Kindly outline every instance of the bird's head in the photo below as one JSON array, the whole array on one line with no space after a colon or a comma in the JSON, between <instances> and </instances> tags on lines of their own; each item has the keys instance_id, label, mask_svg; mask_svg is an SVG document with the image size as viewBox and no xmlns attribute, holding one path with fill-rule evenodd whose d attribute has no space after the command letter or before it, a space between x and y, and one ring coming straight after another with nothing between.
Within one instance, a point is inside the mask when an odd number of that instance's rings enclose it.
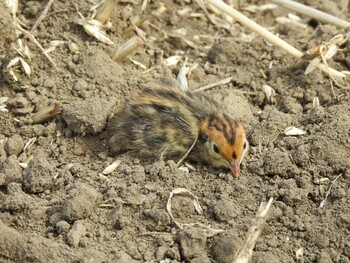
<instances>
[{"instance_id":1,"label":"bird's head","mask_svg":"<svg viewBox=\"0 0 350 263\"><path fill-rule=\"evenodd\" d=\"M211 115L204 120L201 127L201 134L200 138L205 145L206 157L207 161L216 167L226 167L230 168L234 176L238 177L240 173L240 164L248 150L248 141L246 140L245 131L243 125L230 116L224 113Z\"/></svg>"}]
</instances>

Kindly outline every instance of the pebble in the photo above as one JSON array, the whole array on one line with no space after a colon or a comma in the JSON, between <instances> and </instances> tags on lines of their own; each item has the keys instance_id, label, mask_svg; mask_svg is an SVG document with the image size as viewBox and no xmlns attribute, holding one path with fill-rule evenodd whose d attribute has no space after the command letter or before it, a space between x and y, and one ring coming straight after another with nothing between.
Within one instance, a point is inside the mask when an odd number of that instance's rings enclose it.
<instances>
[{"instance_id":1,"label":"pebble","mask_svg":"<svg viewBox=\"0 0 350 263\"><path fill-rule=\"evenodd\" d=\"M70 224L66 221L62 220L58 222L57 221L56 228L56 232L59 234L66 233L68 232L70 228Z\"/></svg>"}]
</instances>

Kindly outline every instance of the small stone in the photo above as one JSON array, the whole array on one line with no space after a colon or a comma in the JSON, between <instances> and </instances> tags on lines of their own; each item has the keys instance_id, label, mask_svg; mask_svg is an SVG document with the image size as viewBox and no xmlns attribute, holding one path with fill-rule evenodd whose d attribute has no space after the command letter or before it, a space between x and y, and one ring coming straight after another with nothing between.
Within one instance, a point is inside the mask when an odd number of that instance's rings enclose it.
<instances>
[{"instance_id":1,"label":"small stone","mask_svg":"<svg viewBox=\"0 0 350 263\"><path fill-rule=\"evenodd\" d=\"M79 53L79 47L75 42L69 41L68 43L68 47L71 52L74 53Z\"/></svg>"},{"instance_id":2,"label":"small stone","mask_svg":"<svg viewBox=\"0 0 350 263\"><path fill-rule=\"evenodd\" d=\"M73 88L76 91L86 90L86 89L88 85L88 83L83 79L78 79L74 85Z\"/></svg>"},{"instance_id":3,"label":"small stone","mask_svg":"<svg viewBox=\"0 0 350 263\"><path fill-rule=\"evenodd\" d=\"M8 155L14 155L18 156L21 152L23 150L24 144L23 140L21 136L17 134L15 134L9 138L5 145L5 151L6 151Z\"/></svg>"},{"instance_id":4,"label":"small stone","mask_svg":"<svg viewBox=\"0 0 350 263\"><path fill-rule=\"evenodd\" d=\"M51 88L55 87L55 81L56 80L52 79L52 75L51 77L46 78L44 82L43 81L43 85L47 88L51 89Z\"/></svg>"},{"instance_id":5,"label":"small stone","mask_svg":"<svg viewBox=\"0 0 350 263\"><path fill-rule=\"evenodd\" d=\"M78 247L79 244L81 239L85 236L86 232L86 228L82 222L78 220L79 221L75 221L73 226L69 231L67 234L66 241L69 246L74 247Z\"/></svg>"},{"instance_id":6,"label":"small stone","mask_svg":"<svg viewBox=\"0 0 350 263\"><path fill-rule=\"evenodd\" d=\"M76 143L75 144L73 148L73 154L77 156L81 156L84 155L85 152L83 148L80 144Z\"/></svg>"},{"instance_id":7,"label":"small stone","mask_svg":"<svg viewBox=\"0 0 350 263\"><path fill-rule=\"evenodd\" d=\"M83 237L80 241L79 246L84 248L88 246L89 244L90 243L88 238L87 237Z\"/></svg>"},{"instance_id":8,"label":"small stone","mask_svg":"<svg viewBox=\"0 0 350 263\"><path fill-rule=\"evenodd\" d=\"M59 221L56 225L56 230L57 234L67 233L68 232L70 228L70 224L67 222L63 220L61 221Z\"/></svg>"}]
</instances>

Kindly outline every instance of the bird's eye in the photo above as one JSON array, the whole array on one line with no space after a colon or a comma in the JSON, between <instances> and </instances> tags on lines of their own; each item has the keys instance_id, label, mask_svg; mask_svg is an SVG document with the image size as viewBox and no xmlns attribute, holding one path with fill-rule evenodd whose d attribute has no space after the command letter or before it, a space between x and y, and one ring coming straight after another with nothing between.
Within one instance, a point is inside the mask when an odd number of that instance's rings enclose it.
<instances>
[{"instance_id":1,"label":"bird's eye","mask_svg":"<svg viewBox=\"0 0 350 263\"><path fill-rule=\"evenodd\" d=\"M219 149L217 145L215 144L213 144L213 149L215 153L219 154Z\"/></svg>"},{"instance_id":2,"label":"bird's eye","mask_svg":"<svg viewBox=\"0 0 350 263\"><path fill-rule=\"evenodd\" d=\"M232 157L235 161L237 158L237 157L236 153L234 153L233 152Z\"/></svg>"}]
</instances>

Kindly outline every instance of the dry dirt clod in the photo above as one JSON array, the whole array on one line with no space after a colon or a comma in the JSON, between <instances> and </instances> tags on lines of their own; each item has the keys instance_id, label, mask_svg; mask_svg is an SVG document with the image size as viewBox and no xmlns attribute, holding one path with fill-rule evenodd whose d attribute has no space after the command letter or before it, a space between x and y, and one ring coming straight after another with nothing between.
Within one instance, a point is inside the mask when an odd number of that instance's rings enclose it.
<instances>
[{"instance_id":1,"label":"dry dirt clod","mask_svg":"<svg viewBox=\"0 0 350 263\"><path fill-rule=\"evenodd\" d=\"M135 260L129 255L126 253L122 251L118 252L116 256L113 260L114 262L123 263L141 263L141 261Z\"/></svg>"},{"instance_id":2,"label":"dry dirt clod","mask_svg":"<svg viewBox=\"0 0 350 263\"><path fill-rule=\"evenodd\" d=\"M2 209L3 211L14 212L24 210L29 208L32 206L33 198L22 191L22 187L20 183L13 182L7 185L7 196L5 201L2 205Z\"/></svg>"},{"instance_id":3,"label":"dry dirt clod","mask_svg":"<svg viewBox=\"0 0 350 263\"><path fill-rule=\"evenodd\" d=\"M68 126L74 133L79 135L83 133L90 134L95 134L102 131L106 124L108 118L115 104L114 100L109 101L95 98L95 99L82 100L78 100L70 104L65 106L62 113L64 119Z\"/></svg>"},{"instance_id":4,"label":"dry dirt clod","mask_svg":"<svg viewBox=\"0 0 350 263\"><path fill-rule=\"evenodd\" d=\"M57 222L56 226L56 230L57 234L67 233L68 232L70 228L70 224L66 221L62 220L62 221Z\"/></svg>"},{"instance_id":5,"label":"dry dirt clod","mask_svg":"<svg viewBox=\"0 0 350 263\"><path fill-rule=\"evenodd\" d=\"M54 170L51 163L49 163L44 154L40 152L34 154L34 158L30 162L27 167L23 172L24 183L25 187L29 192L34 193L40 193L46 190L50 190L55 185L54 176Z\"/></svg>"},{"instance_id":6,"label":"dry dirt clod","mask_svg":"<svg viewBox=\"0 0 350 263\"><path fill-rule=\"evenodd\" d=\"M217 262L233 262L234 259L239 249L243 244L243 240L233 231L229 231L229 232L224 233L216 237L214 237L214 244L211 248L211 258Z\"/></svg>"},{"instance_id":7,"label":"dry dirt clod","mask_svg":"<svg viewBox=\"0 0 350 263\"><path fill-rule=\"evenodd\" d=\"M211 262L209 261L211 260L207 261L206 250L206 237L203 233L202 231L199 231L195 229L186 229L180 231L177 236L176 239L180 247L180 251L182 259L186 261L191 261L197 259L205 260L200 262Z\"/></svg>"},{"instance_id":8,"label":"dry dirt clod","mask_svg":"<svg viewBox=\"0 0 350 263\"><path fill-rule=\"evenodd\" d=\"M80 240L85 236L86 232L86 228L84 224L79 220L78 220L76 221L75 221L73 226L69 232L67 234L66 241L69 246L74 247L78 247Z\"/></svg>"},{"instance_id":9,"label":"dry dirt clod","mask_svg":"<svg viewBox=\"0 0 350 263\"><path fill-rule=\"evenodd\" d=\"M72 221L85 218L92 214L96 204L97 200L101 198L101 194L93 188L88 185L80 183L77 183L71 190L71 197L67 199L64 203L62 210L62 218L63 218L69 221Z\"/></svg>"},{"instance_id":10,"label":"dry dirt clod","mask_svg":"<svg viewBox=\"0 0 350 263\"><path fill-rule=\"evenodd\" d=\"M15 134L9 138L5 145L5 150L10 157L10 155L14 155L18 156L21 152L22 151L24 146L24 142L21 136L17 134Z\"/></svg>"},{"instance_id":11,"label":"dry dirt clod","mask_svg":"<svg viewBox=\"0 0 350 263\"><path fill-rule=\"evenodd\" d=\"M115 12L110 16L114 26L104 35L112 39L116 46L109 46L85 34L83 28L73 24L78 17L74 6L85 12L95 0L83 1L55 1L44 19L30 37L30 31L49 1L21 1L15 18L26 24L28 31L22 30L22 43L28 45L33 55L30 63L12 49L11 44L18 40L13 18L4 1L0 1L0 68L5 69L9 62L18 56L12 69L20 82L12 83L0 77L0 200L0 261L17 262L115 262L126 263L157 262L162 263L205 262L208 256L213 263L228 262L234 252L229 247L239 246L238 236L243 239L261 197L274 196L276 200L253 253L251 263L299 262L347 262L350 257L350 240L347 234L350 224L349 182L350 178L350 98L348 92L334 85L335 98L332 94L328 76L317 70L305 76L303 72L310 62L293 59L275 45L268 45L258 36L236 22L230 24L230 30L210 24L196 1L187 0L175 1L124 0L117 2ZM80 109L82 100L101 101L115 98L120 101L129 100L145 83L175 76L186 55L190 62L198 62L199 66L187 75L188 87L194 92L198 87L205 87L207 96L212 96L225 108L247 124L247 136L252 147L244 163L243 172L238 180L228 179L227 171L219 171L194 163L196 169L186 173L178 170L174 161L160 161L147 165L142 158L137 162L127 153L112 158L103 151L106 134L97 132L103 126L106 107ZM333 26L310 23L303 29L292 24L276 24L276 16L288 14L279 7L265 12L259 4L255 13L245 12L247 0L240 6L234 5L240 1L227 0L228 3L270 29L292 45L304 50L308 47L316 47L311 53L322 59L320 45L337 34L349 34L346 30L339 31ZM180 253L180 244L174 241L173 223L164 208L169 192L176 187L185 187L197 195L203 208L203 216L197 215L188 198L176 197L173 203L173 213L179 223L188 223L197 220L225 231L199 246L194 233L187 240L187 251L197 244L199 248L194 258L190 258L190 253ZM44 159L52 165L54 181L52 188L32 194L23 179L24 165L31 156L35 157L37 148L43 151ZM60 115L48 120L42 125L32 125L31 114L57 101L66 106L77 103L64 118ZM146 32L146 43L133 52L121 63L115 63L111 57L118 47L134 36L137 29ZM325 48L322 55L330 66L342 71L350 67L350 40L337 48L333 58ZM316 8L349 20L348 0L335 1L304 1ZM76 217L87 227L85 236L73 240L77 247L67 245L67 234L76 220L67 220ZM261 86L268 83L277 92L275 104L261 107L264 97ZM20 146L5 150L7 139L19 134L28 147L17 155ZM50 54L57 64L57 72L42 52L49 51L53 40L65 40ZM100 181L98 174L117 159L123 161L115 171ZM291 126L302 128L307 134L297 137L284 135L284 129ZM334 184L323 208L318 208L332 182L340 173L344 173ZM103 197L93 204L90 189L103 193ZM75 128L80 135L90 129L94 134L83 138L78 134L72 139ZM225 18L208 7L210 17ZM296 250L304 247L304 256L296 255ZM79 192L77 182L89 187ZM179 16L177 10L189 9ZM151 26L147 22L155 24L161 31ZM66 126L65 119L74 120ZM341 84L349 86L347 78ZM72 134L66 137L66 127ZM156 13L159 7L166 12Z\"/></svg>"},{"instance_id":12,"label":"dry dirt clod","mask_svg":"<svg viewBox=\"0 0 350 263\"><path fill-rule=\"evenodd\" d=\"M9 182L21 181L22 177L22 169L20 166L16 156L14 155L10 155L0 166L0 185L5 185L11 183Z\"/></svg>"}]
</instances>

